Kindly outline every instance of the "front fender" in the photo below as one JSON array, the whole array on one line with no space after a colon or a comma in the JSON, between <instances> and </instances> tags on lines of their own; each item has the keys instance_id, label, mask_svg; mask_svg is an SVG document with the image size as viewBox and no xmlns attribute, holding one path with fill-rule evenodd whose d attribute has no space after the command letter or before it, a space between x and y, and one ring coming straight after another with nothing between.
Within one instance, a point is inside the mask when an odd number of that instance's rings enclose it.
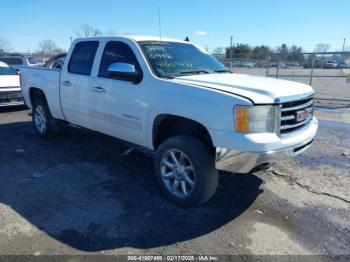
<instances>
[{"instance_id":1,"label":"front fender","mask_svg":"<svg viewBox=\"0 0 350 262\"><path fill-rule=\"evenodd\" d=\"M200 87L190 86L172 83L165 86L163 86L161 92L155 92L151 98L150 123L148 135L149 146L153 147L152 140L153 124L158 115L166 114L183 117L197 122L206 127L212 137L212 135L209 130L221 130L230 131L234 130L233 113L233 107L238 104L244 105L247 104L252 104L248 100L234 95L225 93L220 91L216 91Z\"/></svg>"}]
</instances>

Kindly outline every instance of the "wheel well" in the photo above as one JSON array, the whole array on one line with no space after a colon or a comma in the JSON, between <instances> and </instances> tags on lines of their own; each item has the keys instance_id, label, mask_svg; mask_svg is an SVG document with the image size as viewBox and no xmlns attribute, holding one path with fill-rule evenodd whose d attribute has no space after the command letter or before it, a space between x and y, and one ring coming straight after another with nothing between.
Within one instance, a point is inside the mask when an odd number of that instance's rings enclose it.
<instances>
[{"instance_id":1,"label":"wheel well","mask_svg":"<svg viewBox=\"0 0 350 262\"><path fill-rule=\"evenodd\" d=\"M207 129L203 125L196 121L186 118L173 115L164 114L157 116L154 122L153 127L153 146L156 150L160 144L165 140L170 137L181 135L190 135L195 136L207 144L210 148L214 148L212 140L210 135Z\"/></svg>"},{"instance_id":2,"label":"wheel well","mask_svg":"<svg viewBox=\"0 0 350 262\"><path fill-rule=\"evenodd\" d=\"M46 97L44 93L41 89L35 88L34 87L29 89L30 99L31 105L33 106L36 100L42 100L46 102Z\"/></svg>"}]
</instances>

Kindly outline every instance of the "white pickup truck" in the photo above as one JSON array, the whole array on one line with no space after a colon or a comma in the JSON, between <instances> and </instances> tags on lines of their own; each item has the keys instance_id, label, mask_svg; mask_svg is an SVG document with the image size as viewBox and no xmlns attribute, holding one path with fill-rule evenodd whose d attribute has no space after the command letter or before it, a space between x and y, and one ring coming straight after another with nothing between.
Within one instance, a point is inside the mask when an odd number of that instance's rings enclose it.
<instances>
[{"instance_id":1,"label":"white pickup truck","mask_svg":"<svg viewBox=\"0 0 350 262\"><path fill-rule=\"evenodd\" d=\"M38 134L43 137L50 137L58 132L62 122L67 122L119 138L156 151L154 168L157 181L162 192L171 200L181 206L193 206L207 201L215 192L218 181L218 170L240 173L248 173L258 166L294 156L309 147L313 141L318 127L318 121L313 115L314 92L311 86L295 82L231 73L213 57L200 47L192 43L171 39L135 36L121 36L119 37L101 37L75 40L66 57L62 69L24 68L21 72L22 92L26 103L32 110L33 124Z\"/></svg>"}]
</instances>

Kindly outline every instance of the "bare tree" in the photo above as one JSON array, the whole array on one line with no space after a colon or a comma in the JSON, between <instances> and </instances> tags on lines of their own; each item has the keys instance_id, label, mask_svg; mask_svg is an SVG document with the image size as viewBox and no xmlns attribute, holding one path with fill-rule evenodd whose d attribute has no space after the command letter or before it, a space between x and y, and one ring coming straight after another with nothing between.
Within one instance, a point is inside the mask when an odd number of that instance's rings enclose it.
<instances>
[{"instance_id":1,"label":"bare tree","mask_svg":"<svg viewBox=\"0 0 350 262\"><path fill-rule=\"evenodd\" d=\"M0 52L7 52L11 50L12 48L10 43L7 39L0 37Z\"/></svg>"},{"instance_id":2,"label":"bare tree","mask_svg":"<svg viewBox=\"0 0 350 262\"><path fill-rule=\"evenodd\" d=\"M332 47L328 44L324 44L320 43L316 45L314 49L314 52L326 52Z\"/></svg>"},{"instance_id":3,"label":"bare tree","mask_svg":"<svg viewBox=\"0 0 350 262\"><path fill-rule=\"evenodd\" d=\"M115 31L113 30L109 30L104 33L106 36L113 36L117 35Z\"/></svg>"},{"instance_id":4,"label":"bare tree","mask_svg":"<svg viewBox=\"0 0 350 262\"><path fill-rule=\"evenodd\" d=\"M63 52L63 50L61 48L57 47L54 41L50 39L46 39L48 40L44 40L39 43L39 52L44 54L53 55Z\"/></svg>"},{"instance_id":5,"label":"bare tree","mask_svg":"<svg viewBox=\"0 0 350 262\"><path fill-rule=\"evenodd\" d=\"M83 24L80 28L80 29L75 32L78 38L79 37L93 37L102 35L102 33L99 29L95 28L90 25L86 24Z\"/></svg>"},{"instance_id":6,"label":"bare tree","mask_svg":"<svg viewBox=\"0 0 350 262\"><path fill-rule=\"evenodd\" d=\"M212 53L215 54L224 54L224 50L225 52L224 47L218 47L214 49Z\"/></svg>"}]
</instances>

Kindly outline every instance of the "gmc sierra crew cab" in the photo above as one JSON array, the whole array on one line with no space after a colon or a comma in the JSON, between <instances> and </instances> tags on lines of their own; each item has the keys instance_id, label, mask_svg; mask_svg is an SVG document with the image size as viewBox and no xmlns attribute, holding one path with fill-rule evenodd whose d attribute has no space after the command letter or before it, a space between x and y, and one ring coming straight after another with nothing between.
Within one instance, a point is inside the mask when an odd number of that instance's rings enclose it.
<instances>
[{"instance_id":1,"label":"gmc sierra crew cab","mask_svg":"<svg viewBox=\"0 0 350 262\"><path fill-rule=\"evenodd\" d=\"M155 151L154 169L156 180L165 196L178 205L188 207L197 205L206 201L214 194L218 183L218 170L240 173L248 173L259 166L292 157L302 152L312 144L319 123L313 115L314 92L311 86L289 81L231 73L220 63L202 48L190 42L156 37L131 36L78 39L74 41L60 69L38 68L24 68L21 72L22 93L26 103L32 110L33 124L38 135L42 137L50 137L58 133L63 122L67 122L119 138Z\"/></svg>"}]
</instances>

